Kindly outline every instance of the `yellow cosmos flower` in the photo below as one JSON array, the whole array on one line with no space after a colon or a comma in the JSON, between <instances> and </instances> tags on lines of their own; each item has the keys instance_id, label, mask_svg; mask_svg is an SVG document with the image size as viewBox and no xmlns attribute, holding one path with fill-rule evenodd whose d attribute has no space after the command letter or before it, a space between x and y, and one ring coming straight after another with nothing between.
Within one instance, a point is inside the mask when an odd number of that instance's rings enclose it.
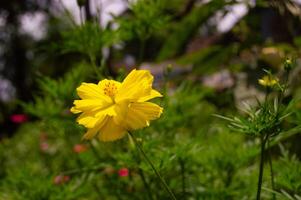
<instances>
[{"instance_id":1,"label":"yellow cosmos flower","mask_svg":"<svg viewBox=\"0 0 301 200\"><path fill-rule=\"evenodd\" d=\"M263 78L258 80L259 84L266 87L271 87L277 84L279 80L276 78L270 75L266 75L264 76L263 77Z\"/></svg>"},{"instance_id":2,"label":"yellow cosmos flower","mask_svg":"<svg viewBox=\"0 0 301 200\"><path fill-rule=\"evenodd\" d=\"M150 121L159 118L162 113L163 109L159 106L153 103L147 101L156 97L163 97L160 93L152 88L153 77L148 70L134 70L129 73L122 83L112 80L101 80L98 84L88 83L83 83L77 88L77 92L81 100L75 100L71 112L75 114L81 113L77 120L78 123L86 127L88 130L83 137L85 139L91 139L96 136L102 141L113 141L122 138L128 131L142 128L148 126Z\"/></svg>"}]
</instances>

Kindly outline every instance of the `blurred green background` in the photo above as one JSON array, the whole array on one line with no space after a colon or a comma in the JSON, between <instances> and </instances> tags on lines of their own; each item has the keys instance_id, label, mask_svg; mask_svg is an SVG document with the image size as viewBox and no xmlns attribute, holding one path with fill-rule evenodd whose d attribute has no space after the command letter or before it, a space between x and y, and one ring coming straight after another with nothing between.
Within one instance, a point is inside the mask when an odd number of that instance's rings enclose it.
<instances>
[{"instance_id":1,"label":"blurred green background","mask_svg":"<svg viewBox=\"0 0 301 200\"><path fill-rule=\"evenodd\" d=\"M149 69L155 77L154 87L164 94L164 98L155 101L164 108L164 114L148 128L135 132L145 150L162 174L178 199L241 200L255 199L258 173L259 140L236 132L228 128L227 122L212 116L216 114L231 116L236 115L246 103L253 106L264 98L265 89L258 85L258 78L262 77L265 68L281 78L283 74L283 62L289 57L295 64L289 78L289 88L284 97L285 104L294 99L293 113L281 125L284 131L274 140L271 147L275 176L275 189L270 184L268 166L264 175L262 199L273 199L273 193L277 199L301 200L301 157L300 134L301 110L300 91L301 59L301 1L285 0L100 0L2 0L0 6L0 200L71 200L106 199L110 200L137 199L165 199L169 198L152 171L140 156L127 137L112 143L103 143L96 140L81 141L85 129L75 123L76 116L72 115L69 110L76 96L76 88L83 82L98 83L99 77L122 80L131 69Z\"/></svg>"}]
</instances>

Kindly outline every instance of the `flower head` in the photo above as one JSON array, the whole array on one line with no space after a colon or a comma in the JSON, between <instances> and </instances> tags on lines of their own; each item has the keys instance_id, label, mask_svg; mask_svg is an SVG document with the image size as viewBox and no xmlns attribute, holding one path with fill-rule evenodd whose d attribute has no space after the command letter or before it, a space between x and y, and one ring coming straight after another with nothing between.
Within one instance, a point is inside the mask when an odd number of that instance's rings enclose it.
<instances>
[{"instance_id":1,"label":"flower head","mask_svg":"<svg viewBox=\"0 0 301 200\"><path fill-rule=\"evenodd\" d=\"M258 81L260 85L267 87L271 87L275 85L279 82L278 78L274 77L271 75L266 75L264 76L260 79Z\"/></svg>"},{"instance_id":2,"label":"flower head","mask_svg":"<svg viewBox=\"0 0 301 200\"><path fill-rule=\"evenodd\" d=\"M118 175L121 177L125 177L129 176L129 172L128 168L122 168L118 170Z\"/></svg>"},{"instance_id":3,"label":"flower head","mask_svg":"<svg viewBox=\"0 0 301 200\"><path fill-rule=\"evenodd\" d=\"M10 120L14 123L19 124L21 124L27 121L28 121L28 119L27 115L23 114L14 114L10 116Z\"/></svg>"},{"instance_id":4,"label":"flower head","mask_svg":"<svg viewBox=\"0 0 301 200\"><path fill-rule=\"evenodd\" d=\"M122 83L112 80L101 80L98 84L88 83L83 83L77 88L77 92L81 100L75 100L70 112L77 113L81 113L77 120L78 123L89 129L83 137L85 139L91 139L96 136L102 141L113 141L121 138L128 132L126 131L134 130L149 126L150 121L159 118L163 109L159 106L153 103L147 101L156 97L163 97L160 93L152 88L153 77L148 70L134 70L129 73Z\"/></svg>"}]
</instances>

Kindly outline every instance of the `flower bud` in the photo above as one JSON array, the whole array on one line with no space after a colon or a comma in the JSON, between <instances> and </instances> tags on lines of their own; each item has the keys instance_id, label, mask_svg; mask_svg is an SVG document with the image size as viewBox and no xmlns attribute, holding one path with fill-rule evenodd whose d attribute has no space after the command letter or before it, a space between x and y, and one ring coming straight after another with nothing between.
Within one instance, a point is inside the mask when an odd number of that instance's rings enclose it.
<instances>
[{"instance_id":1,"label":"flower bud","mask_svg":"<svg viewBox=\"0 0 301 200\"><path fill-rule=\"evenodd\" d=\"M172 71L173 69L172 64L168 64L167 67L164 68L163 73L164 77L168 77Z\"/></svg>"},{"instance_id":2,"label":"flower bud","mask_svg":"<svg viewBox=\"0 0 301 200\"><path fill-rule=\"evenodd\" d=\"M259 84L266 87L272 87L277 84L279 83L279 82L278 78L274 77L271 75L266 75L264 76L260 79L258 81Z\"/></svg>"},{"instance_id":3,"label":"flower bud","mask_svg":"<svg viewBox=\"0 0 301 200\"><path fill-rule=\"evenodd\" d=\"M293 63L291 59L287 58L285 61L284 65L284 69L287 71L290 71L293 67Z\"/></svg>"}]
</instances>

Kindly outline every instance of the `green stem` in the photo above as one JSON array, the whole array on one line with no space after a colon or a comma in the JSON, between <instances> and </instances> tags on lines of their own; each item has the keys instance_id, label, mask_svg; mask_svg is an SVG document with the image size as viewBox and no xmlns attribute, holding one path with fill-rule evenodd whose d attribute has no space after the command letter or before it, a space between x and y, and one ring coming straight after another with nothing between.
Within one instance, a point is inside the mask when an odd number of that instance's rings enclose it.
<instances>
[{"instance_id":1,"label":"green stem","mask_svg":"<svg viewBox=\"0 0 301 200\"><path fill-rule=\"evenodd\" d=\"M133 140L136 146L140 151L144 157L145 159L151 167L161 182L164 188L169 194L171 198L171 199L176 200L176 197L175 196L163 178L157 170L153 164L144 151L141 146L137 141L134 135L130 132L129 133L129 134Z\"/></svg>"},{"instance_id":2,"label":"green stem","mask_svg":"<svg viewBox=\"0 0 301 200\"><path fill-rule=\"evenodd\" d=\"M63 175L69 175L78 174L90 172L99 171L104 168L105 168L105 165L101 164L103 165L99 165L91 168L84 168L74 169L62 172L60 173Z\"/></svg>"},{"instance_id":3,"label":"green stem","mask_svg":"<svg viewBox=\"0 0 301 200\"><path fill-rule=\"evenodd\" d=\"M89 55L89 59L94 71L95 71L95 72L97 76L97 78L101 79L102 77L98 68L96 65L96 62L95 57L90 54Z\"/></svg>"},{"instance_id":4,"label":"green stem","mask_svg":"<svg viewBox=\"0 0 301 200\"><path fill-rule=\"evenodd\" d=\"M139 167L138 168L138 172L143 183L144 187L145 188L147 193L148 193L148 196L150 200L153 200L153 197L148 183L145 177L143 170ZM135 160L137 161L137 165L139 166L141 162L140 153L139 155L139 151L136 147L135 149L137 150L137 153L134 153L133 151L133 156L138 158Z\"/></svg>"},{"instance_id":5,"label":"green stem","mask_svg":"<svg viewBox=\"0 0 301 200\"><path fill-rule=\"evenodd\" d=\"M269 148L269 141L267 142L268 154L268 159L270 170L271 182L272 190L275 191L274 176L273 167L272 163L271 152ZM275 193L272 193L272 199L275 200L276 200L276 196Z\"/></svg>"},{"instance_id":6,"label":"green stem","mask_svg":"<svg viewBox=\"0 0 301 200\"><path fill-rule=\"evenodd\" d=\"M282 92L281 90L279 97L280 95L279 100L279 104L281 104L284 98L285 93L288 87L289 73L290 72L285 72L284 85Z\"/></svg>"},{"instance_id":7,"label":"green stem","mask_svg":"<svg viewBox=\"0 0 301 200\"><path fill-rule=\"evenodd\" d=\"M264 157L265 145L268 137L267 135L265 139L263 135L261 138L261 155L260 159L259 174L258 178L257 197L257 198L255 199L260 200L261 191L262 183L263 174L264 168Z\"/></svg>"},{"instance_id":8,"label":"green stem","mask_svg":"<svg viewBox=\"0 0 301 200\"><path fill-rule=\"evenodd\" d=\"M91 141L89 141L89 145L92 151L95 156L99 161L103 161L99 155L98 152L95 147Z\"/></svg>"},{"instance_id":9,"label":"green stem","mask_svg":"<svg viewBox=\"0 0 301 200\"><path fill-rule=\"evenodd\" d=\"M151 190L147 181L146 180L143 170L139 167L138 170L138 172L143 183L145 189L147 193L150 200L153 200L153 196L152 195ZM135 152L136 156L134 157L137 157L137 162L138 166L140 165L141 161L140 154L138 153L140 153L136 147L137 153L137 155Z\"/></svg>"}]
</instances>

